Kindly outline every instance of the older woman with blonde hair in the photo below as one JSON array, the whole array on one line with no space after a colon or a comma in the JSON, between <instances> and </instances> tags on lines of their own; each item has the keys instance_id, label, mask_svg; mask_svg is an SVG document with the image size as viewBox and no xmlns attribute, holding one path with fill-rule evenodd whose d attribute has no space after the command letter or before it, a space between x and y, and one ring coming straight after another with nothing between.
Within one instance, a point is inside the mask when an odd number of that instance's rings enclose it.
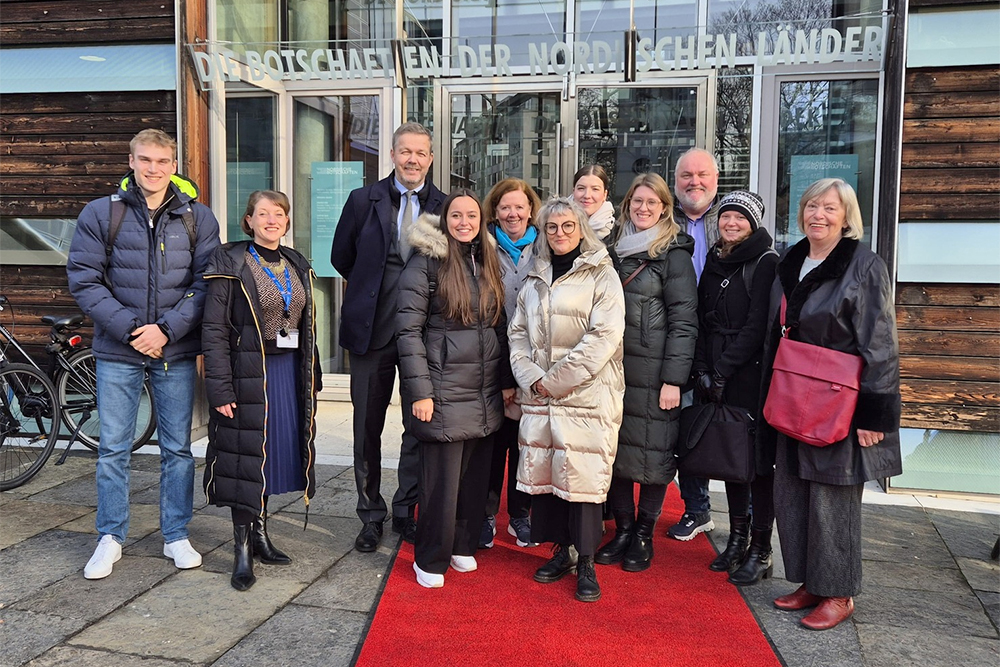
<instances>
[{"instance_id":1,"label":"older woman with blonde hair","mask_svg":"<svg viewBox=\"0 0 1000 667\"><path fill-rule=\"evenodd\" d=\"M521 455L518 471L518 489L532 495L532 542L555 542L553 558L535 572L535 581L553 583L576 568L578 601L597 601L601 595L594 568L594 556L602 534L602 503L606 500L621 422L624 381L622 367L622 341L625 309L622 288L609 255L588 224L585 212L569 198L552 198L541 208L538 218L545 237L536 242L537 257L517 301L517 308L509 329L512 366L523 411L519 435Z\"/></svg>"},{"instance_id":2,"label":"older woman with blonde hair","mask_svg":"<svg viewBox=\"0 0 1000 667\"><path fill-rule=\"evenodd\" d=\"M649 568L653 556L652 539L668 486L676 472L674 449L678 438L681 388L689 378L697 336L697 283L691 257L695 241L681 231L673 216L673 199L664 178L651 172L635 177L623 201L623 211L609 244L624 291L626 308L624 341L625 407L609 499L617 530L614 536L595 556L599 564L621 563L624 571L637 572ZM638 514L634 500L634 484L639 483Z\"/></svg>"},{"instance_id":3,"label":"older woman with blonde hair","mask_svg":"<svg viewBox=\"0 0 1000 667\"><path fill-rule=\"evenodd\" d=\"M778 265L769 308L770 333L764 351L765 388L769 388L777 348L784 329L788 338L861 357L860 389L849 432L843 440L821 447L796 440L763 424L758 435L758 450L775 461L774 491L775 511L787 581L801 583L797 590L774 600L775 607L786 610L816 608L799 622L813 631L832 628L853 615L853 597L861 590L861 501L865 482L901 474L899 423L900 419L899 360L892 287L884 261L860 242L864 235L860 209L853 188L841 179L827 178L811 184L800 199L797 224L806 237L788 250Z\"/></svg>"}]
</instances>

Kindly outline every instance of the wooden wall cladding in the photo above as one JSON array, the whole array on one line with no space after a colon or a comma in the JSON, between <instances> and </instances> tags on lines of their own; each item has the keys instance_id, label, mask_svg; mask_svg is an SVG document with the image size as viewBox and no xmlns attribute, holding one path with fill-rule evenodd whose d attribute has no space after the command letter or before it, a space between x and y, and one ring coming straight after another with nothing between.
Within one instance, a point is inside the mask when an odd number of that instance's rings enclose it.
<instances>
[{"instance_id":1,"label":"wooden wall cladding","mask_svg":"<svg viewBox=\"0 0 1000 667\"><path fill-rule=\"evenodd\" d=\"M42 93L5 95L0 111L0 214L7 216L75 218L87 201L113 192L119 180L128 170L129 141L138 131L150 127L161 129L172 135L176 133L176 93L172 91L138 91L140 92Z\"/></svg>"},{"instance_id":2,"label":"wooden wall cladding","mask_svg":"<svg viewBox=\"0 0 1000 667\"><path fill-rule=\"evenodd\" d=\"M1000 65L958 68L925 68L908 70L906 74L901 162L899 217L900 221L917 220L996 220L1000 214L1000 112Z\"/></svg>"},{"instance_id":3,"label":"wooden wall cladding","mask_svg":"<svg viewBox=\"0 0 1000 667\"><path fill-rule=\"evenodd\" d=\"M12 328L19 341L40 364L47 361L44 347L49 341L49 327L40 322L40 316L48 314L66 316L80 313L79 309L69 292L65 266L42 266L36 265L24 266L0 264L0 291L9 298L12 308L4 310L0 315L5 326ZM83 335L86 343L90 345L92 334L92 324L88 318L79 333ZM12 358L18 356L16 351L8 350L13 353Z\"/></svg>"},{"instance_id":4,"label":"wooden wall cladding","mask_svg":"<svg viewBox=\"0 0 1000 667\"><path fill-rule=\"evenodd\" d=\"M1000 285L929 285L899 284L897 291L897 323L899 334L903 412L903 427L990 432L1000 431Z\"/></svg>"},{"instance_id":5,"label":"wooden wall cladding","mask_svg":"<svg viewBox=\"0 0 1000 667\"><path fill-rule=\"evenodd\" d=\"M88 0L84 2L77 0L3 0L3 20L0 24L0 42L6 47L50 46L76 44L174 42L174 0L130 0L126 2L111 0Z\"/></svg>"}]
</instances>

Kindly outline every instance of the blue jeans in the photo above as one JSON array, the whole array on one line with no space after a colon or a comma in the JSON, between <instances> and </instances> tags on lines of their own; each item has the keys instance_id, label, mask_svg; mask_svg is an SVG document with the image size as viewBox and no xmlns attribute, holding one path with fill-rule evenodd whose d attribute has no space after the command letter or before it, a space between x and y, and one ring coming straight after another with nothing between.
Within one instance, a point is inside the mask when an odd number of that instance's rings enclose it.
<instances>
[{"instance_id":1,"label":"blue jeans","mask_svg":"<svg viewBox=\"0 0 1000 667\"><path fill-rule=\"evenodd\" d=\"M685 512L692 514L702 514L710 511L710 499L708 493L708 479L696 477L689 477L678 473L678 485L681 497L685 505ZM689 391L682 394L681 407L687 407L693 404L693 392Z\"/></svg>"},{"instance_id":2,"label":"blue jeans","mask_svg":"<svg viewBox=\"0 0 1000 667\"><path fill-rule=\"evenodd\" d=\"M96 364L100 433L99 456L96 473L98 503L96 526L99 536L110 535L119 543L124 543L128 531L129 517L129 482L131 449L145 370L143 365L97 359ZM190 439L196 370L194 358L170 362L166 370L162 361L153 361L149 366L152 382L161 460L160 493L160 525L165 544L188 538L187 525L192 516L194 472L195 468Z\"/></svg>"}]
</instances>

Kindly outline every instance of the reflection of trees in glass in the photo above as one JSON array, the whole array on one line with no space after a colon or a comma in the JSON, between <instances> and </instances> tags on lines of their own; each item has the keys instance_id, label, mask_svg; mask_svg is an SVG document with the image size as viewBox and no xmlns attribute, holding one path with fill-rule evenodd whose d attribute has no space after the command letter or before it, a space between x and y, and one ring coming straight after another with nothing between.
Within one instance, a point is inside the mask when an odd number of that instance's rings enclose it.
<instances>
[{"instance_id":1,"label":"reflection of trees in glass","mask_svg":"<svg viewBox=\"0 0 1000 667\"><path fill-rule=\"evenodd\" d=\"M715 152L720 166L719 188L722 193L738 189L749 188L753 76L751 67L739 67L720 71L717 84L717 99Z\"/></svg>"},{"instance_id":2,"label":"reflection of trees in glass","mask_svg":"<svg viewBox=\"0 0 1000 667\"><path fill-rule=\"evenodd\" d=\"M755 55L758 32L768 32L773 42L777 34L777 26L791 26L797 30L805 30L807 34L812 29L820 30L825 27L830 27L830 18L834 13L828 2L818 2L814 0L778 0L774 2L759 1L755 3L751 0L717 13L713 12L709 19L708 34L737 34L737 55Z\"/></svg>"}]
</instances>

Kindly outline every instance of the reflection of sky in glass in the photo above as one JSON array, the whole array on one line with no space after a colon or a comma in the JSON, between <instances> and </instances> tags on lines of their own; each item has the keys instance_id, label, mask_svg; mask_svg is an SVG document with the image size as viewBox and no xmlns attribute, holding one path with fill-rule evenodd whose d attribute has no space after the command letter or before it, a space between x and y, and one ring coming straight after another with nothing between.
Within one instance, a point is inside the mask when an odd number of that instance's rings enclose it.
<instances>
[{"instance_id":1,"label":"reflection of sky in glass","mask_svg":"<svg viewBox=\"0 0 1000 667\"><path fill-rule=\"evenodd\" d=\"M176 88L176 47L171 44L159 45L89 46L83 47L4 49L0 52L0 94L32 92L70 92L144 90L172 90Z\"/></svg>"},{"instance_id":2,"label":"reflection of sky in glass","mask_svg":"<svg viewBox=\"0 0 1000 667\"><path fill-rule=\"evenodd\" d=\"M1000 9L988 9L924 12L913 13L908 17L907 38L907 65L911 67L957 65L990 64L1000 63L1000 45L997 40L1000 30Z\"/></svg>"}]
</instances>

